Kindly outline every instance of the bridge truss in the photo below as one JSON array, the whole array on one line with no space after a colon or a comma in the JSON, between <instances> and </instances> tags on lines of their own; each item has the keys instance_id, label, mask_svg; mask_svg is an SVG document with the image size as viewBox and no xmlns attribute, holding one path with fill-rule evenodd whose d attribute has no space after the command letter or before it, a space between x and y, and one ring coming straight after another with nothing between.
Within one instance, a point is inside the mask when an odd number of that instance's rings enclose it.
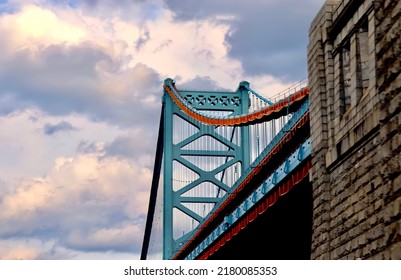
<instances>
[{"instance_id":1,"label":"bridge truss","mask_svg":"<svg viewBox=\"0 0 401 280\"><path fill-rule=\"evenodd\" d=\"M227 241L227 234L235 234L251 216L255 217L277 201L278 197L286 192L305 177L310 167L309 157L310 153L308 88L304 87L276 100L269 100L252 90L248 82L241 82L235 92L197 91L177 90L173 79L166 79L164 85L163 105L149 210L141 259L146 258L160 172L163 157L163 259L189 259L206 258Z\"/></svg>"}]
</instances>

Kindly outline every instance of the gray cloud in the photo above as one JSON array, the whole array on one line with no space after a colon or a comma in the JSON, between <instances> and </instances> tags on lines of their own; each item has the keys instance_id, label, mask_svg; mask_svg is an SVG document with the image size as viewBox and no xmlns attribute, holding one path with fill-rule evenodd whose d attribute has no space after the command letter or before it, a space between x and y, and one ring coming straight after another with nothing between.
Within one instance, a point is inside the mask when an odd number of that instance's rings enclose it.
<instances>
[{"instance_id":1,"label":"gray cloud","mask_svg":"<svg viewBox=\"0 0 401 280\"><path fill-rule=\"evenodd\" d=\"M66 238L62 240L61 244L71 249L89 252L105 252L109 251L122 252L139 252L141 248L142 225L134 225L139 222L131 221L132 225L119 225L101 228L94 228L89 231L85 231L81 229L71 232ZM140 222L143 223L142 219Z\"/></svg>"},{"instance_id":2,"label":"gray cloud","mask_svg":"<svg viewBox=\"0 0 401 280\"><path fill-rule=\"evenodd\" d=\"M153 166L156 146L156 142L158 129L135 128L131 130L126 134L118 136L112 141L108 143L102 143L86 141L81 141L77 147L77 152L80 154L95 154L100 155L104 158L113 157L124 159L134 160L141 163L142 166L151 170Z\"/></svg>"},{"instance_id":3,"label":"gray cloud","mask_svg":"<svg viewBox=\"0 0 401 280\"><path fill-rule=\"evenodd\" d=\"M150 154L154 151L155 147L148 144L153 143L155 138L155 135L149 131L143 131L143 133L136 135L135 134L131 135L127 135L121 136L117 138L106 147L106 150L108 155L125 157L130 158L138 158L142 156Z\"/></svg>"},{"instance_id":4,"label":"gray cloud","mask_svg":"<svg viewBox=\"0 0 401 280\"><path fill-rule=\"evenodd\" d=\"M143 22L149 19L153 19L157 17L161 8L156 5L153 1L149 0L53 0L52 4L77 8L85 12L85 14L94 15L98 17L110 19L110 15L116 16L123 19L129 20L133 20L139 22ZM136 12L140 11L139 14Z\"/></svg>"},{"instance_id":5,"label":"gray cloud","mask_svg":"<svg viewBox=\"0 0 401 280\"><path fill-rule=\"evenodd\" d=\"M143 33L138 39L135 43L135 46L137 51L141 49L146 43L150 38L150 34L148 30L145 30Z\"/></svg>"},{"instance_id":6,"label":"gray cloud","mask_svg":"<svg viewBox=\"0 0 401 280\"><path fill-rule=\"evenodd\" d=\"M68 122L64 121L62 121L56 124L54 124L46 123L43 128L43 132L47 135L53 135L53 134L65 131L76 130L76 129L73 125Z\"/></svg>"},{"instance_id":7,"label":"gray cloud","mask_svg":"<svg viewBox=\"0 0 401 280\"><path fill-rule=\"evenodd\" d=\"M95 142L81 141L78 146L77 148L77 152L81 154L96 154L103 153L104 151L104 145L99 145L99 144Z\"/></svg>"},{"instance_id":8,"label":"gray cloud","mask_svg":"<svg viewBox=\"0 0 401 280\"><path fill-rule=\"evenodd\" d=\"M91 7L98 7L100 3L102 5L108 4L106 5L116 6L120 6L125 7L133 3L140 3L147 2L147 0L100 0L82 0L81 2Z\"/></svg>"},{"instance_id":9,"label":"gray cloud","mask_svg":"<svg viewBox=\"0 0 401 280\"><path fill-rule=\"evenodd\" d=\"M320 0L307 0L302 2L291 0L279 0L261 1L257 0L243 1L232 1L228 0L216 1L209 0L203 1L190 0L186 1L172 0L165 0L166 4L176 15L176 19L181 20L203 19L207 18L219 21L228 21L231 27L230 31L226 36L226 40L230 47L229 56L240 60L246 73L250 75L269 74L286 82L299 80L307 77L306 52L309 25L315 14L324 1ZM232 15L235 19L220 19L222 15Z\"/></svg>"},{"instance_id":10,"label":"gray cloud","mask_svg":"<svg viewBox=\"0 0 401 280\"><path fill-rule=\"evenodd\" d=\"M42 49L38 56L39 63L31 59L28 51L22 51L7 60L7 67L0 69L0 97L6 101L0 108L2 114L6 114L13 110L18 110L28 106L34 106L52 115L65 115L73 113L84 114L96 121L105 121L122 126L140 126L153 125L159 121L153 112L161 106L162 82L158 73L152 69L142 64L138 64L131 68L122 70L121 61L115 59L94 45L88 44L73 47L59 46L55 45ZM107 81L102 77L107 75Z\"/></svg>"},{"instance_id":11,"label":"gray cloud","mask_svg":"<svg viewBox=\"0 0 401 280\"><path fill-rule=\"evenodd\" d=\"M89 45L68 48L68 47L54 45L42 50L39 56L41 63L37 63L31 59L29 51L22 51L16 54L6 62L8 67L2 69L0 77L1 90L11 92L20 100L24 100L54 114L64 114L74 111L83 111L88 104L89 96L97 96L97 74L95 70L95 66L97 62L108 59L107 55L101 51Z\"/></svg>"},{"instance_id":12,"label":"gray cloud","mask_svg":"<svg viewBox=\"0 0 401 280\"><path fill-rule=\"evenodd\" d=\"M206 77L196 76L195 78L183 83L180 83L180 77L176 78L175 80L179 89L190 90L199 90L224 91L228 90L229 92L230 90L230 89L224 89L224 88L218 86L216 81L210 78L211 77ZM231 88L231 92L232 90L236 90Z\"/></svg>"}]
</instances>

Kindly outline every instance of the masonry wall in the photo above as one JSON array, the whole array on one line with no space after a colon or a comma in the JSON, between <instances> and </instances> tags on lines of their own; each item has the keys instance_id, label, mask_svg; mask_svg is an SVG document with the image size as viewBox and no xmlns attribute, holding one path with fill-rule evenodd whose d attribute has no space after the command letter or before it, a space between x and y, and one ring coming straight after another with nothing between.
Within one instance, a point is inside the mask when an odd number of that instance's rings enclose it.
<instances>
[{"instance_id":1,"label":"masonry wall","mask_svg":"<svg viewBox=\"0 0 401 280\"><path fill-rule=\"evenodd\" d=\"M377 88L380 98L380 144L381 160L378 168L378 172L381 179L381 185L383 196L383 200L379 206L379 217L382 223L384 230L383 236L379 239L381 244L385 244L384 250L378 252L372 257L390 259L401 259L401 1L382 1L376 2L376 17L377 23L376 27L377 61Z\"/></svg>"},{"instance_id":2,"label":"masonry wall","mask_svg":"<svg viewBox=\"0 0 401 280\"><path fill-rule=\"evenodd\" d=\"M401 1L369 0L332 0L326 2L311 25L308 52L308 65L311 109L312 169L310 174L313 187L314 211L313 218L312 259L401 259L401 112L401 77L400 73L401 37Z\"/></svg>"},{"instance_id":3,"label":"masonry wall","mask_svg":"<svg viewBox=\"0 0 401 280\"><path fill-rule=\"evenodd\" d=\"M334 77L330 74L333 70L333 62L330 58L331 54L332 46L328 40L326 31L332 22L332 13L337 4L337 1L327 1L311 24L310 33L310 40L308 48L308 75L310 94L310 120L312 151L312 163L311 176L310 180L313 185L313 196L314 202L312 240L312 259L319 258L330 259L330 198L329 177L326 168L325 161L325 157L328 147L328 116L329 118L327 99L333 91L333 83Z\"/></svg>"}]
</instances>

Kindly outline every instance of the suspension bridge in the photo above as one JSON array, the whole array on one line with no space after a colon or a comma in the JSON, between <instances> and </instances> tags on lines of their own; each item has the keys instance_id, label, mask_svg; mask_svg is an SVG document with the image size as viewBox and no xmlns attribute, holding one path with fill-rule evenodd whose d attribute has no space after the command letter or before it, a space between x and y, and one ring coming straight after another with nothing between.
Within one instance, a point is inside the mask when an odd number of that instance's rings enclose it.
<instances>
[{"instance_id":1,"label":"suspension bridge","mask_svg":"<svg viewBox=\"0 0 401 280\"><path fill-rule=\"evenodd\" d=\"M156 257L168 259L310 259L312 216L312 189L308 176L311 165L311 146L310 142L308 89L304 83L300 83L276 97L268 99L251 88L248 82L242 81L234 92L179 90L172 78L164 81L164 91L150 199L142 250L141 259Z\"/></svg>"}]
</instances>

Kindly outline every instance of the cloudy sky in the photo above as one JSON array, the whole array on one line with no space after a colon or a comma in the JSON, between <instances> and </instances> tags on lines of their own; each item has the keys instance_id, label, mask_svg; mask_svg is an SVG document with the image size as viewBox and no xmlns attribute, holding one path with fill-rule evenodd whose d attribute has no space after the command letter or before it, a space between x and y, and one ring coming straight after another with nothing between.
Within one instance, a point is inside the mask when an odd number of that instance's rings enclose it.
<instances>
[{"instance_id":1,"label":"cloudy sky","mask_svg":"<svg viewBox=\"0 0 401 280\"><path fill-rule=\"evenodd\" d=\"M236 89L240 81L248 80L254 90L266 96L271 95L306 77L306 51L309 24L325 0L203 0L0 0L0 259L138 259L141 248L152 172L161 102L163 79L172 77L179 88L194 89Z\"/></svg>"}]
</instances>

